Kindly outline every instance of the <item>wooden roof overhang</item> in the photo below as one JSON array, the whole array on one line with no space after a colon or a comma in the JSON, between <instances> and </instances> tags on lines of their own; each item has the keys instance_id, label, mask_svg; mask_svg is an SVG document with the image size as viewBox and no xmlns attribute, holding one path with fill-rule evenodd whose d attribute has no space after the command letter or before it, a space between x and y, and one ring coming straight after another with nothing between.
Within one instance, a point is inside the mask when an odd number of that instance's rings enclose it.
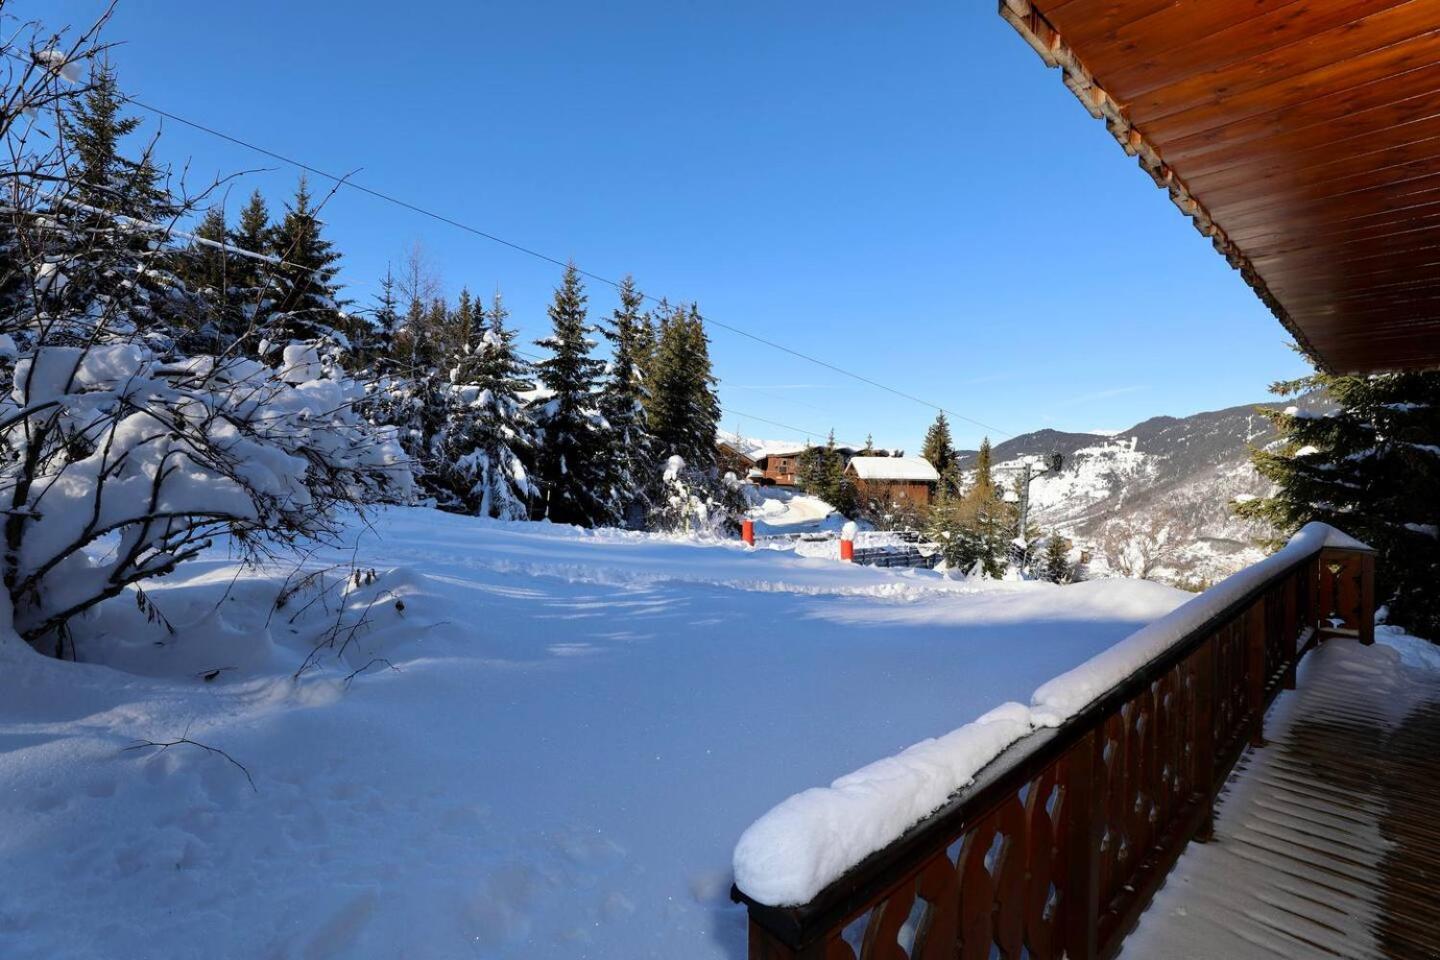
<instances>
[{"instance_id":1,"label":"wooden roof overhang","mask_svg":"<svg viewBox=\"0 0 1440 960\"><path fill-rule=\"evenodd\" d=\"M1000 0L1000 12L1049 65L1063 69L1065 83L1093 116L1104 119L1111 133L1241 274L1316 364L1332 372L1358 373L1440 367L1440 0Z\"/></svg>"}]
</instances>

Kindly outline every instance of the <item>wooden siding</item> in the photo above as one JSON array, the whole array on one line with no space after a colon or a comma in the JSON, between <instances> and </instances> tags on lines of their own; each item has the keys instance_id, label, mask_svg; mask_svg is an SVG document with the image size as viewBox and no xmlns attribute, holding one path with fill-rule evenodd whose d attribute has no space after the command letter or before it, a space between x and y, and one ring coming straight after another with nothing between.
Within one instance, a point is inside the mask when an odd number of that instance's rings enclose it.
<instances>
[{"instance_id":1,"label":"wooden siding","mask_svg":"<svg viewBox=\"0 0 1440 960\"><path fill-rule=\"evenodd\" d=\"M1242 275L1317 364L1339 373L1440 367L1440 0L1001 0L1000 11L1049 65L1063 68L1066 82L1089 112L1105 120L1112 134Z\"/></svg>"},{"instance_id":2,"label":"wooden siding","mask_svg":"<svg viewBox=\"0 0 1440 960\"><path fill-rule=\"evenodd\" d=\"M920 506L927 506L930 502L934 484L924 481L890 480L868 480L855 478L856 490L862 502L867 501L891 501L899 503L910 503Z\"/></svg>"}]
</instances>

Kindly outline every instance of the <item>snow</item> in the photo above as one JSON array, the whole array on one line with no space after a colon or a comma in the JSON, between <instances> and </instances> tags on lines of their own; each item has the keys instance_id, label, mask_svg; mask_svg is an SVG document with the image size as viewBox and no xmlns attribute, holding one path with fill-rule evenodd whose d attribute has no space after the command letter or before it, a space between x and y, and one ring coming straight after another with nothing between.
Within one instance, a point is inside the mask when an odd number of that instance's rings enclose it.
<instances>
[{"instance_id":1,"label":"snow","mask_svg":"<svg viewBox=\"0 0 1440 960\"><path fill-rule=\"evenodd\" d=\"M737 842L733 863L737 885L758 902L779 906L804 904L871 853L887 845L973 780L974 774L1009 745L1038 728L1058 726L1280 569L1325 547L1370 549L1347 535L1322 523L1307 524L1282 550L1197 596L1170 590L1177 603L1170 612L1074 668L1042 684L1031 697L1031 706L1011 702L940 738L918 743L896 756L873 763L829 784L790 796L751 825ZM1127 584L1142 592L1128 599L1143 603L1151 588L1169 590L1147 581L1090 581L1070 588L1107 584L1119 600Z\"/></svg>"},{"instance_id":2,"label":"snow","mask_svg":"<svg viewBox=\"0 0 1440 960\"><path fill-rule=\"evenodd\" d=\"M803 493L793 488L747 485L744 490L752 505L746 516L755 521L756 535L768 536L819 532L829 530L838 530L845 521L830 504L815 496Z\"/></svg>"},{"instance_id":3,"label":"snow","mask_svg":"<svg viewBox=\"0 0 1440 960\"><path fill-rule=\"evenodd\" d=\"M791 796L745 830L736 845L733 864L736 883L748 896L768 905L796 905L805 903L871 852L881 849L939 806L1002 750L1033 730L1027 707L1013 702L1001 705L973 722L941 737L918 742L897 755L879 760L833 781L828 788L813 788Z\"/></svg>"},{"instance_id":4,"label":"snow","mask_svg":"<svg viewBox=\"0 0 1440 960\"><path fill-rule=\"evenodd\" d=\"M851 459L849 466L854 469L856 476L865 480L889 480L935 482L939 482L939 474L929 462L922 457L880 457L858 456Z\"/></svg>"},{"instance_id":5,"label":"snow","mask_svg":"<svg viewBox=\"0 0 1440 960\"><path fill-rule=\"evenodd\" d=\"M49 69L68 82L77 83L81 80L82 76L79 64L71 59L61 50L54 48L49 48L42 50L35 51L33 55L36 63Z\"/></svg>"},{"instance_id":6,"label":"snow","mask_svg":"<svg viewBox=\"0 0 1440 960\"><path fill-rule=\"evenodd\" d=\"M744 955L745 911L727 902L734 838L777 799L833 778L1028 692L1171 609L1187 595L1151 583L1116 581L1069 585L950 581L928 571L893 571L649 535L459 517L417 508L394 508L350 524L340 542L262 569L240 569L224 543L145 589L177 631L172 638L122 595L76 626L80 665L39 658L0 629L0 872L26 880L0 888L0 955L8 960L114 958L679 957L715 960ZM990 748L1019 729L1011 708L902 762ZM192 746L125 750L137 741L184 737L221 749L247 768L255 786L223 757ZM322 647L313 667L291 677L317 644L336 629L346 651ZM302 581L334 565L326 593Z\"/></svg>"}]
</instances>

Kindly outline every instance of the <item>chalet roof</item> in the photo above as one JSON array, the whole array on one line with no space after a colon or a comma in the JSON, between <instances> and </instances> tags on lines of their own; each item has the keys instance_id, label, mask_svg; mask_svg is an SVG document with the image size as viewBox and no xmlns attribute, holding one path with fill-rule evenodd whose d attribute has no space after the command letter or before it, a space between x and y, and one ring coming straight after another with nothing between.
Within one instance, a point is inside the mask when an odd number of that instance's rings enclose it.
<instances>
[{"instance_id":1,"label":"chalet roof","mask_svg":"<svg viewBox=\"0 0 1440 960\"><path fill-rule=\"evenodd\" d=\"M860 456L852 459L848 467L853 470L858 478L866 480L939 482L939 474L931 464L922 457L888 457Z\"/></svg>"},{"instance_id":2,"label":"chalet roof","mask_svg":"<svg viewBox=\"0 0 1440 960\"><path fill-rule=\"evenodd\" d=\"M1093 116L1104 120L1111 133L1244 278L1314 361L1333 372L1440 368L1440 107L1440 0L1387 0L1259 3L1254 0L1000 0L1000 12L1050 66L1062 68L1065 83Z\"/></svg>"}]
</instances>

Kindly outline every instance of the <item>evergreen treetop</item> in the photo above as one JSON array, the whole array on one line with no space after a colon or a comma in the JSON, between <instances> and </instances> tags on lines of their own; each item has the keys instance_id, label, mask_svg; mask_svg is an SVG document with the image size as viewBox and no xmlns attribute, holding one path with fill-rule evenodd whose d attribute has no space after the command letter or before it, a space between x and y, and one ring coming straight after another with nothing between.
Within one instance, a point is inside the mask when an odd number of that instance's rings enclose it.
<instances>
[{"instance_id":1,"label":"evergreen treetop","mask_svg":"<svg viewBox=\"0 0 1440 960\"><path fill-rule=\"evenodd\" d=\"M948 420L943 411L938 413L935 420L928 429L922 447L921 455L943 476L952 469L956 462L956 455Z\"/></svg>"},{"instance_id":2,"label":"evergreen treetop","mask_svg":"<svg viewBox=\"0 0 1440 960\"><path fill-rule=\"evenodd\" d=\"M1390 605L1390 620L1422 636L1440 636L1440 532L1440 375L1440 371L1356 376L1317 375L1274 385L1271 391L1284 397L1322 389L1335 408L1319 409L1302 399L1293 407L1260 410L1277 427L1279 444L1252 450L1252 461L1260 474L1275 484L1275 495L1234 506L1241 516L1269 523L1284 537L1311 521L1327 522L1377 549L1377 601Z\"/></svg>"}]
</instances>

